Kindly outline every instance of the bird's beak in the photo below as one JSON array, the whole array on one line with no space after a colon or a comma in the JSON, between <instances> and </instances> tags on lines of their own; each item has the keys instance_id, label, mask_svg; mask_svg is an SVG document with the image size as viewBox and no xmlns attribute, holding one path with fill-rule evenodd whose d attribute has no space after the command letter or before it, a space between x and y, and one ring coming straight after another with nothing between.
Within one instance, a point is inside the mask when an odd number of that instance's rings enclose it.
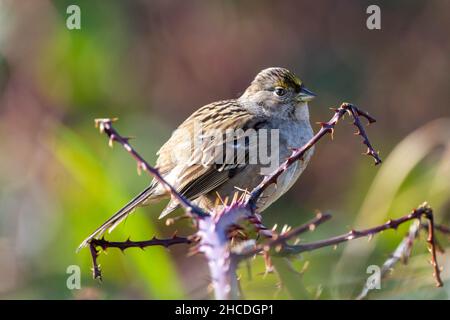
<instances>
[{"instance_id":1,"label":"bird's beak","mask_svg":"<svg viewBox=\"0 0 450 320\"><path fill-rule=\"evenodd\" d=\"M316 96L316 94L315 94L308 89L306 87L302 86L298 95L297 96L299 100L303 102L307 102L313 100Z\"/></svg>"}]
</instances>

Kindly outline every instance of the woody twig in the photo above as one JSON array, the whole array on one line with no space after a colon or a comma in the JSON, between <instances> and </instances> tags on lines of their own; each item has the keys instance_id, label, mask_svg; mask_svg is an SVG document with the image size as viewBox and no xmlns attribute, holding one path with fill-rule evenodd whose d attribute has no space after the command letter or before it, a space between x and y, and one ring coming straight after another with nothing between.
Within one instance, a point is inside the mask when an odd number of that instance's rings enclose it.
<instances>
[{"instance_id":1,"label":"woody twig","mask_svg":"<svg viewBox=\"0 0 450 320\"><path fill-rule=\"evenodd\" d=\"M250 205L254 210L257 201L267 187L277 182L278 177L291 165L295 162L302 159L307 151L313 147L318 141L326 135L329 134L333 137L334 129L339 120L344 117L345 113L353 117L353 125L357 127L357 132L354 134L361 136L363 143L367 146L367 150L365 154L371 156L374 160L376 165L381 164L382 161L370 142L363 125L360 120L360 117L366 118L369 124L376 122L376 120L366 112L349 103L342 103L340 107L334 110L335 114L328 122L319 122L321 128L305 145L298 149L293 150L293 154L270 175L265 178L251 193L248 201Z\"/></svg>"},{"instance_id":2,"label":"woody twig","mask_svg":"<svg viewBox=\"0 0 450 320\"><path fill-rule=\"evenodd\" d=\"M307 227L301 226L283 234L265 243L259 245L247 252L242 252L239 258L246 258L264 251L269 251L275 248L274 254L281 255L288 255L299 254L304 252L316 250L325 247L334 246L347 241L364 237L371 237L383 231L390 229L396 230L401 225L409 221L415 220L419 220L419 226L423 218L427 220L428 232L427 242L429 246L429 250L431 254L431 260L430 262L433 267L433 275L436 282L436 286L441 287L443 284L440 274L440 268L438 264L436 252L436 244L433 212L430 206L426 203L421 205L410 213L400 218L390 220L383 224L372 228L361 230L352 230L345 234L318 241L308 243L293 245L288 244L288 241L296 237L298 233ZM413 243L406 243L402 248L403 256L410 248ZM318 214L316 221L311 223L313 225L324 219L324 216ZM393 265L397 260L388 262L389 265ZM406 241L412 241L411 236L409 236Z\"/></svg>"},{"instance_id":3,"label":"woody twig","mask_svg":"<svg viewBox=\"0 0 450 320\"><path fill-rule=\"evenodd\" d=\"M109 248L117 248L123 251L129 248L139 248L143 250L147 247L154 246L163 246L167 248L173 245L180 244L191 244L193 241L188 237L180 237L175 234L170 238L164 239L159 239L155 237L149 240L141 241L132 241L128 239L122 242L116 242L108 241L103 238L99 239L90 239L89 246L93 263L93 278L96 279L102 280L102 276L100 266L97 262L99 251L97 248L101 248L104 252Z\"/></svg>"}]
</instances>

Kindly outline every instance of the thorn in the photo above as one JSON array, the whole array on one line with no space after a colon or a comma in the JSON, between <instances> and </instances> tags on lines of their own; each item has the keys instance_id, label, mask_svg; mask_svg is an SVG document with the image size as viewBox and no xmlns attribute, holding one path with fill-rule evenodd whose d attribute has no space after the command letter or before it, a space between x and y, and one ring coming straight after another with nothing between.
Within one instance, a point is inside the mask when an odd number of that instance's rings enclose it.
<instances>
[{"instance_id":1,"label":"thorn","mask_svg":"<svg viewBox=\"0 0 450 320\"><path fill-rule=\"evenodd\" d=\"M353 240L355 237L355 230L352 229L348 234L350 235L347 236L347 240Z\"/></svg>"},{"instance_id":2,"label":"thorn","mask_svg":"<svg viewBox=\"0 0 450 320\"><path fill-rule=\"evenodd\" d=\"M392 229L397 230L398 228L398 224L394 224L393 220L389 219L386 224L388 224Z\"/></svg>"},{"instance_id":3,"label":"thorn","mask_svg":"<svg viewBox=\"0 0 450 320\"><path fill-rule=\"evenodd\" d=\"M240 198L239 201L240 202L242 203L245 199L248 193L247 189L245 189L243 193L242 193Z\"/></svg>"},{"instance_id":4,"label":"thorn","mask_svg":"<svg viewBox=\"0 0 450 320\"><path fill-rule=\"evenodd\" d=\"M127 143L131 140L136 139L136 137L134 136L130 136L126 137L122 137L123 140Z\"/></svg>"},{"instance_id":5,"label":"thorn","mask_svg":"<svg viewBox=\"0 0 450 320\"><path fill-rule=\"evenodd\" d=\"M113 143L115 140L116 139L114 134L111 134L111 135L108 142L109 147L113 148L111 147L113 147Z\"/></svg>"},{"instance_id":6,"label":"thorn","mask_svg":"<svg viewBox=\"0 0 450 320\"><path fill-rule=\"evenodd\" d=\"M301 270L300 271L301 274L305 273L308 268L310 264L310 262L308 261L306 261L303 266Z\"/></svg>"},{"instance_id":7,"label":"thorn","mask_svg":"<svg viewBox=\"0 0 450 320\"><path fill-rule=\"evenodd\" d=\"M220 194L216 191L216 195L218 200L219 200L223 207L224 206L226 205Z\"/></svg>"},{"instance_id":8,"label":"thorn","mask_svg":"<svg viewBox=\"0 0 450 320\"><path fill-rule=\"evenodd\" d=\"M330 125L328 122L315 122L318 124L323 128L327 129Z\"/></svg>"},{"instance_id":9,"label":"thorn","mask_svg":"<svg viewBox=\"0 0 450 320\"><path fill-rule=\"evenodd\" d=\"M233 204L236 203L239 195L238 196L238 192L235 192L233 196L232 201Z\"/></svg>"},{"instance_id":10,"label":"thorn","mask_svg":"<svg viewBox=\"0 0 450 320\"><path fill-rule=\"evenodd\" d=\"M196 247L191 248L187 254L188 257L190 257L199 253L200 253L200 249L198 246Z\"/></svg>"},{"instance_id":11,"label":"thorn","mask_svg":"<svg viewBox=\"0 0 450 320\"><path fill-rule=\"evenodd\" d=\"M214 208L217 208L218 207L220 202L218 197L216 197L214 205Z\"/></svg>"},{"instance_id":12,"label":"thorn","mask_svg":"<svg viewBox=\"0 0 450 320\"><path fill-rule=\"evenodd\" d=\"M369 125L376 122L376 119L375 119L371 117L364 117L366 118L368 122L367 125Z\"/></svg>"},{"instance_id":13,"label":"thorn","mask_svg":"<svg viewBox=\"0 0 450 320\"><path fill-rule=\"evenodd\" d=\"M142 170L141 165L138 161L137 166L137 174L140 176L142 174Z\"/></svg>"}]
</instances>

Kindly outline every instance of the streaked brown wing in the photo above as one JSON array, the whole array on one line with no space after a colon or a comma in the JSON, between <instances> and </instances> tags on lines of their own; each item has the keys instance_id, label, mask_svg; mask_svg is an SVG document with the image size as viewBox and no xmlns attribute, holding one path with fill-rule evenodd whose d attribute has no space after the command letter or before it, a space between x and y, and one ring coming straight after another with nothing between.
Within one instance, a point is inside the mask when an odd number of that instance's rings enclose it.
<instances>
[{"instance_id":1,"label":"streaked brown wing","mask_svg":"<svg viewBox=\"0 0 450 320\"><path fill-rule=\"evenodd\" d=\"M257 118L238 105L234 99L215 103L201 108L183 123L172 136L170 140L159 150L158 166L170 164L172 167L184 165L178 177L178 181L175 186L180 193L192 200L215 189L230 179L246 166L237 156L247 156L249 147L248 143L242 143L246 130L261 124L265 119ZM240 130L241 135L226 135L221 139L204 139L200 145L196 147L193 144L189 146L183 144L186 139L186 135L193 126L193 121L199 121L202 126L202 132L207 137L210 132L214 133L221 132L225 133L227 129ZM176 209L176 204L170 203L162 215L163 216ZM190 152L189 157L183 158L181 152ZM230 158L230 146L234 147L234 151ZM180 163L180 159L185 161ZM243 148L246 150L238 150Z\"/></svg>"}]
</instances>

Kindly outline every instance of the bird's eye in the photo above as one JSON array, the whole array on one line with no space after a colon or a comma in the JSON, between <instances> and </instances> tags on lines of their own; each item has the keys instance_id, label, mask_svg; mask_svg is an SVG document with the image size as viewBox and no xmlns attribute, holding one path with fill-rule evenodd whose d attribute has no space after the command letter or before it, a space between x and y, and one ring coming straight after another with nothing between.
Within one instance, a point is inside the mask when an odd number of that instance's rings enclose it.
<instances>
[{"instance_id":1,"label":"bird's eye","mask_svg":"<svg viewBox=\"0 0 450 320\"><path fill-rule=\"evenodd\" d=\"M275 87L274 93L278 96L283 96L286 92L286 90L285 89L281 87L277 87L276 89Z\"/></svg>"}]
</instances>

